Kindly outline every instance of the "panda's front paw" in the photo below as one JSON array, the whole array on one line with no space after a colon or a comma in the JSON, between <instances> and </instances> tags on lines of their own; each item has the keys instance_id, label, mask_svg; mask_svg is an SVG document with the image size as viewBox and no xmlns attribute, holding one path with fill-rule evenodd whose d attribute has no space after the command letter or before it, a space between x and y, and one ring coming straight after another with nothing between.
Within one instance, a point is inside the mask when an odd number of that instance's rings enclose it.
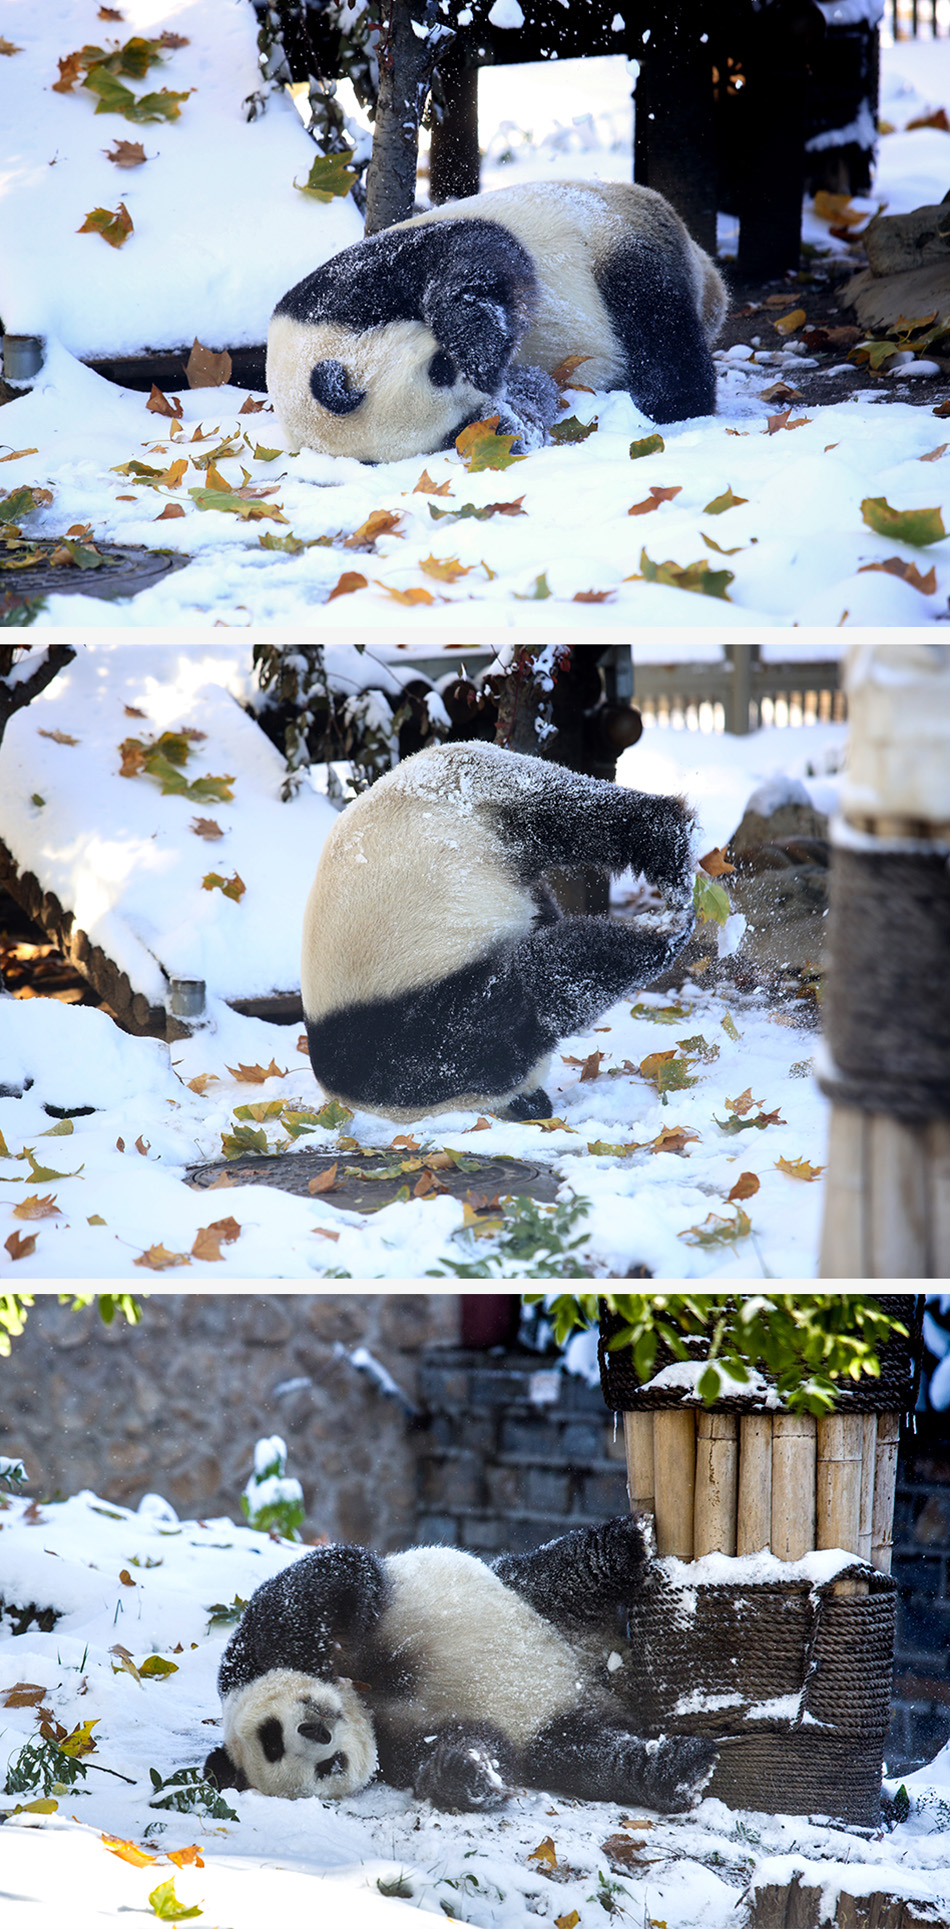
<instances>
[{"instance_id":1,"label":"panda's front paw","mask_svg":"<svg viewBox=\"0 0 950 1929\"><path fill-rule=\"evenodd\" d=\"M453 1811L491 1810L503 1806L511 1792L502 1773L498 1754L486 1742L462 1735L444 1735L433 1740L414 1779L414 1794L440 1808Z\"/></svg>"},{"instance_id":2,"label":"panda's front paw","mask_svg":"<svg viewBox=\"0 0 950 1929\"><path fill-rule=\"evenodd\" d=\"M662 1737L657 1743L647 1744L648 1756L645 1792L649 1801L659 1812L674 1813L687 1809L698 1802L716 1767L718 1753L714 1742L707 1737L695 1736Z\"/></svg>"},{"instance_id":3,"label":"panda's front paw","mask_svg":"<svg viewBox=\"0 0 950 1929\"><path fill-rule=\"evenodd\" d=\"M520 453L543 446L546 432L558 418L560 401L557 385L546 371L536 367L516 366L508 371L505 387L498 401L499 418L498 431L516 435L518 444L513 446L513 452Z\"/></svg>"}]
</instances>

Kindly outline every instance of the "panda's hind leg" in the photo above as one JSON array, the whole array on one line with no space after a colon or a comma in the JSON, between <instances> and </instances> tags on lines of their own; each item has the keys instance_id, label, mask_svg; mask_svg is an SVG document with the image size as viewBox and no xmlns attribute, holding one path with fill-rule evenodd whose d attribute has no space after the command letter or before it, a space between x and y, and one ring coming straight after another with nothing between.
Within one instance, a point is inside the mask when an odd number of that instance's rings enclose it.
<instances>
[{"instance_id":1,"label":"panda's hind leg","mask_svg":"<svg viewBox=\"0 0 950 1929\"><path fill-rule=\"evenodd\" d=\"M557 1716L537 1735L526 1751L524 1771L529 1784L577 1799L642 1804L664 1814L681 1812L698 1801L716 1766L716 1745L706 1737L676 1736L644 1741L605 1715L602 1708L578 1710Z\"/></svg>"},{"instance_id":2,"label":"panda's hind leg","mask_svg":"<svg viewBox=\"0 0 950 1929\"><path fill-rule=\"evenodd\" d=\"M678 237L663 234L656 239L632 233L618 246L597 272L598 285L627 359L627 386L637 404L651 420L660 424L716 413L716 372L692 280L691 264Z\"/></svg>"},{"instance_id":3,"label":"panda's hind leg","mask_svg":"<svg viewBox=\"0 0 950 1929\"><path fill-rule=\"evenodd\" d=\"M629 1603L632 1591L639 1586L655 1546L651 1516L625 1515L598 1525L575 1529L531 1551L518 1555L504 1553L491 1563L495 1573L547 1620L567 1629L587 1626L606 1619L618 1605Z\"/></svg>"}]
</instances>

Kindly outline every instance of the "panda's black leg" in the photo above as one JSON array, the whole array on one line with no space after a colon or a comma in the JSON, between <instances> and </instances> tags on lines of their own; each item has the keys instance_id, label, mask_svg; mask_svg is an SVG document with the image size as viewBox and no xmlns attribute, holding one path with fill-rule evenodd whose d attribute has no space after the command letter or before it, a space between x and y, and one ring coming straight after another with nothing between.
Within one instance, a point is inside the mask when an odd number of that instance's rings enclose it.
<instances>
[{"instance_id":1,"label":"panda's black leg","mask_svg":"<svg viewBox=\"0 0 950 1929\"><path fill-rule=\"evenodd\" d=\"M678 240L671 246L668 236L659 246L643 236L630 235L597 274L598 286L628 360L628 387L638 405L654 422L665 423L716 412L716 370L699 314L688 261Z\"/></svg>"},{"instance_id":2,"label":"panda's black leg","mask_svg":"<svg viewBox=\"0 0 950 1929\"><path fill-rule=\"evenodd\" d=\"M645 985L669 969L689 940L694 922L691 910L676 931L647 926L645 919L634 925L600 918L569 918L531 934L515 946L507 966L521 1002L532 1010L542 1045L537 1058L566 1036L585 1028L621 997Z\"/></svg>"},{"instance_id":3,"label":"panda's black leg","mask_svg":"<svg viewBox=\"0 0 950 1929\"><path fill-rule=\"evenodd\" d=\"M602 1711L584 1709L556 1717L537 1736L527 1749L523 1768L530 1785L584 1800L639 1803L663 1813L681 1812L698 1800L715 1767L717 1752L714 1743L705 1737L670 1737L644 1741L604 1716Z\"/></svg>"},{"instance_id":4,"label":"panda's black leg","mask_svg":"<svg viewBox=\"0 0 950 1929\"><path fill-rule=\"evenodd\" d=\"M411 1786L417 1798L430 1800L437 1808L459 1811L484 1811L502 1807L511 1792L510 1784L518 1778L518 1758L512 1743L490 1724L456 1721L428 1730L426 1734L398 1737L380 1724L377 1738L380 1768L383 1778L396 1787Z\"/></svg>"},{"instance_id":5,"label":"panda's black leg","mask_svg":"<svg viewBox=\"0 0 950 1929\"><path fill-rule=\"evenodd\" d=\"M564 1627L588 1625L607 1616L617 1605L629 1601L631 1590L637 1587L654 1550L651 1519L629 1515L617 1517L597 1526L576 1529L523 1555L503 1554L490 1564L497 1575L547 1620Z\"/></svg>"},{"instance_id":6,"label":"panda's black leg","mask_svg":"<svg viewBox=\"0 0 950 1929\"><path fill-rule=\"evenodd\" d=\"M381 1558L370 1550L345 1544L335 1544L314 1550L257 1587L226 1647L217 1681L222 1697L272 1669L283 1668L325 1678L337 1675L363 1677L374 1628L388 1597L390 1585Z\"/></svg>"},{"instance_id":7,"label":"panda's black leg","mask_svg":"<svg viewBox=\"0 0 950 1929\"><path fill-rule=\"evenodd\" d=\"M532 788L526 792L516 788L492 806L492 816L520 879L532 886L551 869L597 864L616 874L628 868L642 872L683 906L690 900L693 884L692 817L680 798L640 793L549 765L542 780L532 769Z\"/></svg>"}]
</instances>

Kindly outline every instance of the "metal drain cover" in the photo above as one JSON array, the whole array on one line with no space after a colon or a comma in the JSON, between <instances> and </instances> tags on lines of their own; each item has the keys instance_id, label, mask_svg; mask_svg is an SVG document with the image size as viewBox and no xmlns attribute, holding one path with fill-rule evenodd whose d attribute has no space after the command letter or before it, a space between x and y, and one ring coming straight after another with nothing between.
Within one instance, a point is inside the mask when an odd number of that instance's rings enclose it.
<instances>
[{"instance_id":1,"label":"metal drain cover","mask_svg":"<svg viewBox=\"0 0 950 1929\"><path fill-rule=\"evenodd\" d=\"M338 1173L332 1189L317 1194L325 1204L366 1213L390 1204L404 1189L411 1196L435 1196L423 1176L428 1170L437 1187L476 1206L499 1196L523 1194L544 1203L553 1203L562 1180L554 1171L508 1157L466 1159L467 1171L454 1166L431 1171L423 1157L399 1160L393 1153L338 1153L305 1150L268 1156L250 1156L188 1169L187 1182L200 1189L211 1187L222 1174L231 1182L270 1185L299 1196L309 1196L311 1180L318 1179L336 1165ZM411 1170L396 1170L400 1162Z\"/></svg>"},{"instance_id":2,"label":"metal drain cover","mask_svg":"<svg viewBox=\"0 0 950 1929\"><path fill-rule=\"evenodd\" d=\"M55 594L79 594L112 600L133 596L167 574L186 565L191 557L164 550L155 550L143 545L96 544L103 561L98 568L83 568L73 565L54 565L46 559L62 546L58 539L44 538L28 544L30 552L42 552L43 558L27 567L10 567L11 549L0 550L0 597L34 598Z\"/></svg>"}]
</instances>

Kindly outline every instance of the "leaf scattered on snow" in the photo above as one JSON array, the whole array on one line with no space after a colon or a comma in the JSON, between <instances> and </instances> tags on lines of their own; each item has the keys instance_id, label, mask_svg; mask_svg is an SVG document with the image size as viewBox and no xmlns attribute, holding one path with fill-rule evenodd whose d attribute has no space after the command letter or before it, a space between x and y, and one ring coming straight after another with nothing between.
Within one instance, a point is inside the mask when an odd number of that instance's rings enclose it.
<instances>
[{"instance_id":1,"label":"leaf scattered on snow","mask_svg":"<svg viewBox=\"0 0 950 1929\"><path fill-rule=\"evenodd\" d=\"M326 599L328 603L340 596L351 594L368 586L368 578L356 571L345 571L341 575L337 583L329 593Z\"/></svg>"},{"instance_id":2,"label":"leaf scattered on snow","mask_svg":"<svg viewBox=\"0 0 950 1929\"><path fill-rule=\"evenodd\" d=\"M597 1049L584 1059L562 1055L562 1063L581 1068L581 1078L579 1082L585 1082L594 1080L599 1076L605 1052Z\"/></svg>"},{"instance_id":3,"label":"leaf scattered on snow","mask_svg":"<svg viewBox=\"0 0 950 1929\"><path fill-rule=\"evenodd\" d=\"M914 563L895 556L884 561L861 565L857 573L866 573L878 571L894 575L925 595L934 595L937 586L935 566L931 566L926 575L922 575Z\"/></svg>"},{"instance_id":4,"label":"leaf scattered on snow","mask_svg":"<svg viewBox=\"0 0 950 1929\"><path fill-rule=\"evenodd\" d=\"M335 198L347 196L358 178L358 172L349 165L352 156L348 153L337 152L326 155L318 155L313 162L305 182L301 183L294 178L294 186L302 193L316 199L321 203L328 204Z\"/></svg>"},{"instance_id":5,"label":"leaf scattered on snow","mask_svg":"<svg viewBox=\"0 0 950 1929\"><path fill-rule=\"evenodd\" d=\"M226 835L216 821L209 818L195 817L189 826L193 833L207 841L215 841Z\"/></svg>"},{"instance_id":6,"label":"leaf scattered on snow","mask_svg":"<svg viewBox=\"0 0 950 1929\"><path fill-rule=\"evenodd\" d=\"M558 446L583 443L598 429L598 418L594 418L589 424L584 424L575 416L571 416L552 426L549 432L552 441Z\"/></svg>"},{"instance_id":7,"label":"leaf scattered on snow","mask_svg":"<svg viewBox=\"0 0 950 1929\"><path fill-rule=\"evenodd\" d=\"M375 510L355 532L345 540L344 546L353 549L362 549L372 551L379 536L398 532L398 524L402 521L403 511Z\"/></svg>"},{"instance_id":8,"label":"leaf scattered on snow","mask_svg":"<svg viewBox=\"0 0 950 1929\"><path fill-rule=\"evenodd\" d=\"M229 879L225 879L222 875L215 873L209 873L202 879L202 886L204 890L220 889L225 897L239 903L246 891L246 887L237 872Z\"/></svg>"},{"instance_id":9,"label":"leaf scattered on snow","mask_svg":"<svg viewBox=\"0 0 950 1929\"><path fill-rule=\"evenodd\" d=\"M785 381L779 380L760 392L760 399L768 403L790 403L801 399L801 392ZM732 506L726 502L725 507Z\"/></svg>"},{"instance_id":10,"label":"leaf scattered on snow","mask_svg":"<svg viewBox=\"0 0 950 1929\"><path fill-rule=\"evenodd\" d=\"M178 503L168 503L162 510L153 520L163 520L176 519L184 517L185 511L182 505Z\"/></svg>"},{"instance_id":11,"label":"leaf scattered on snow","mask_svg":"<svg viewBox=\"0 0 950 1929\"><path fill-rule=\"evenodd\" d=\"M553 1869L557 1866L557 1860L554 1842L551 1836L546 1836L535 1850L530 1852L528 1859L537 1861Z\"/></svg>"},{"instance_id":12,"label":"leaf scattered on snow","mask_svg":"<svg viewBox=\"0 0 950 1929\"><path fill-rule=\"evenodd\" d=\"M862 520L877 533L899 539L919 547L944 539L948 533L945 529L940 507L910 509L902 511L892 507L884 497L864 499L861 504Z\"/></svg>"},{"instance_id":13,"label":"leaf scattered on snow","mask_svg":"<svg viewBox=\"0 0 950 1929\"><path fill-rule=\"evenodd\" d=\"M734 1203L753 1196L760 1188L760 1181L757 1175L747 1171L740 1174L728 1194L726 1204Z\"/></svg>"},{"instance_id":14,"label":"leaf scattered on snow","mask_svg":"<svg viewBox=\"0 0 950 1929\"><path fill-rule=\"evenodd\" d=\"M430 554L427 558L421 561L418 566L423 572L439 581L452 583L471 572L475 565L462 566L458 557L446 558L438 558Z\"/></svg>"},{"instance_id":15,"label":"leaf scattered on snow","mask_svg":"<svg viewBox=\"0 0 950 1929\"><path fill-rule=\"evenodd\" d=\"M229 1066L225 1067L236 1081L257 1085L262 1084L270 1077L286 1077L288 1068L277 1068L274 1058L266 1069L259 1064L249 1065L241 1064L236 1068ZM353 1116L350 1112L346 1116Z\"/></svg>"},{"instance_id":16,"label":"leaf scattered on snow","mask_svg":"<svg viewBox=\"0 0 950 1929\"><path fill-rule=\"evenodd\" d=\"M48 730L40 728L37 734L61 744L75 746L81 741L59 730Z\"/></svg>"},{"instance_id":17,"label":"leaf scattered on snow","mask_svg":"<svg viewBox=\"0 0 950 1929\"><path fill-rule=\"evenodd\" d=\"M919 460L926 462L932 462L941 458L946 452L949 445L945 443L938 446L932 450L920 456ZM36 451L25 451L22 453L36 453Z\"/></svg>"},{"instance_id":18,"label":"leaf scattered on snow","mask_svg":"<svg viewBox=\"0 0 950 1929\"><path fill-rule=\"evenodd\" d=\"M547 581L546 572L542 572L535 580L531 589L524 593L514 592L516 600L545 600L551 597L552 592Z\"/></svg>"},{"instance_id":19,"label":"leaf scattered on snow","mask_svg":"<svg viewBox=\"0 0 950 1929\"><path fill-rule=\"evenodd\" d=\"M9 1708L24 1707L37 1707L41 1705L48 1691L45 1686L24 1682L19 1682L0 1693L0 1704Z\"/></svg>"},{"instance_id":20,"label":"leaf scattered on snow","mask_svg":"<svg viewBox=\"0 0 950 1929\"><path fill-rule=\"evenodd\" d=\"M189 1254L173 1252L165 1248L163 1244L154 1244L133 1261L135 1265L152 1270L159 1271L190 1263Z\"/></svg>"},{"instance_id":21,"label":"leaf scattered on snow","mask_svg":"<svg viewBox=\"0 0 950 1929\"><path fill-rule=\"evenodd\" d=\"M615 597L616 591L612 589L606 590L589 590L575 593L572 599L575 602L585 604L603 604Z\"/></svg>"},{"instance_id":22,"label":"leaf scattered on snow","mask_svg":"<svg viewBox=\"0 0 950 1929\"><path fill-rule=\"evenodd\" d=\"M133 230L133 222L124 203L120 202L119 207L115 210L98 207L87 213L78 233L92 232L100 234L107 243L114 248L121 248Z\"/></svg>"},{"instance_id":23,"label":"leaf scattered on snow","mask_svg":"<svg viewBox=\"0 0 950 1929\"><path fill-rule=\"evenodd\" d=\"M631 459L638 459L656 453L662 453L665 449L665 443L663 438L659 433L655 433L634 441L630 444L629 453Z\"/></svg>"},{"instance_id":24,"label":"leaf scattered on snow","mask_svg":"<svg viewBox=\"0 0 950 1929\"><path fill-rule=\"evenodd\" d=\"M451 496L451 479L447 478L443 483L437 485L429 475L428 471L424 469L412 492L433 495L441 497Z\"/></svg>"},{"instance_id":25,"label":"leaf scattered on snow","mask_svg":"<svg viewBox=\"0 0 950 1929\"><path fill-rule=\"evenodd\" d=\"M61 1211L55 1203L55 1195L49 1194L44 1196L36 1195L29 1195L17 1204L12 1210L14 1216L27 1221L55 1216L62 1216Z\"/></svg>"},{"instance_id":26,"label":"leaf scattered on snow","mask_svg":"<svg viewBox=\"0 0 950 1929\"><path fill-rule=\"evenodd\" d=\"M496 415L481 421L470 424L456 438L455 447L469 474L487 470L502 470L525 458L511 453L512 445L516 439L515 435L496 434L500 417Z\"/></svg>"},{"instance_id":27,"label":"leaf scattered on snow","mask_svg":"<svg viewBox=\"0 0 950 1929\"><path fill-rule=\"evenodd\" d=\"M816 1180L826 1168L822 1166L813 1166L803 1158L793 1161L782 1157L774 1162L777 1169L796 1179L810 1182Z\"/></svg>"},{"instance_id":28,"label":"leaf scattered on snow","mask_svg":"<svg viewBox=\"0 0 950 1929\"><path fill-rule=\"evenodd\" d=\"M751 1232L751 1221L737 1202L733 1221L711 1211L701 1226L694 1226L679 1234L687 1243L700 1247L710 1247L730 1243L738 1238L748 1236Z\"/></svg>"},{"instance_id":29,"label":"leaf scattered on snow","mask_svg":"<svg viewBox=\"0 0 950 1929\"><path fill-rule=\"evenodd\" d=\"M672 560L654 563L644 548L640 557L640 576L628 580L643 580L728 600L728 585L734 581L734 573L728 570L712 571L704 558L683 567Z\"/></svg>"},{"instance_id":30,"label":"leaf scattered on snow","mask_svg":"<svg viewBox=\"0 0 950 1929\"><path fill-rule=\"evenodd\" d=\"M770 436L783 429L794 430L809 423L812 418L801 417L791 420L791 409L787 408L782 412L768 415L766 433Z\"/></svg>"},{"instance_id":31,"label":"leaf scattered on snow","mask_svg":"<svg viewBox=\"0 0 950 1929\"><path fill-rule=\"evenodd\" d=\"M656 510L664 503L673 499L681 490L681 485L666 487L651 485L649 495L642 501L632 506L627 512L629 516L639 516Z\"/></svg>"},{"instance_id":32,"label":"leaf scattered on snow","mask_svg":"<svg viewBox=\"0 0 950 1929\"><path fill-rule=\"evenodd\" d=\"M270 408L268 404L264 399L257 399L249 394L245 399L237 413L240 414L249 414L263 411Z\"/></svg>"},{"instance_id":33,"label":"leaf scattered on snow","mask_svg":"<svg viewBox=\"0 0 950 1929\"><path fill-rule=\"evenodd\" d=\"M447 519L460 520L465 519L486 520L496 514L513 516L526 514L522 506L524 500L523 496L508 502L498 502L480 507L468 503L453 511L436 509L432 504L428 505L430 516L434 519Z\"/></svg>"},{"instance_id":34,"label":"leaf scattered on snow","mask_svg":"<svg viewBox=\"0 0 950 1929\"><path fill-rule=\"evenodd\" d=\"M730 485L725 491L705 505L703 513L714 515L719 515L735 506L746 503L748 499L739 497L733 493Z\"/></svg>"},{"instance_id":35,"label":"leaf scattered on snow","mask_svg":"<svg viewBox=\"0 0 950 1929\"><path fill-rule=\"evenodd\" d=\"M377 585L390 597L395 601L406 606L412 606L424 604L430 605L436 600L432 593L425 589L420 587L401 590L376 579Z\"/></svg>"},{"instance_id":36,"label":"leaf scattered on snow","mask_svg":"<svg viewBox=\"0 0 950 1929\"><path fill-rule=\"evenodd\" d=\"M721 1025L729 1038L735 1042L739 1042L740 1035L730 1014L726 1011L721 1020Z\"/></svg>"},{"instance_id":37,"label":"leaf scattered on snow","mask_svg":"<svg viewBox=\"0 0 950 1929\"><path fill-rule=\"evenodd\" d=\"M179 418L182 414L182 405L180 397L168 398L153 381L150 394L146 404L147 411L156 413L166 417Z\"/></svg>"},{"instance_id":38,"label":"leaf scattered on snow","mask_svg":"<svg viewBox=\"0 0 950 1929\"><path fill-rule=\"evenodd\" d=\"M157 1860L156 1856L141 1849L133 1841L102 1834L100 1838L103 1844L109 1851L120 1859L138 1868L149 1866Z\"/></svg>"},{"instance_id":39,"label":"leaf scattered on snow","mask_svg":"<svg viewBox=\"0 0 950 1929\"><path fill-rule=\"evenodd\" d=\"M23 49L9 41L4 37L0 35L0 55L7 56L11 56L23 51Z\"/></svg>"},{"instance_id":40,"label":"leaf scattered on snow","mask_svg":"<svg viewBox=\"0 0 950 1929\"><path fill-rule=\"evenodd\" d=\"M155 1916L164 1921L179 1921L199 1916L203 1913L201 1908L197 1905L187 1908L176 1899L174 1884L174 1876L166 1882L157 1886L147 1897Z\"/></svg>"},{"instance_id":41,"label":"leaf scattered on snow","mask_svg":"<svg viewBox=\"0 0 950 1929\"><path fill-rule=\"evenodd\" d=\"M148 158L141 143L121 140L116 137L112 150L102 150L106 158L115 165L127 169L144 164Z\"/></svg>"},{"instance_id":42,"label":"leaf scattered on snow","mask_svg":"<svg viewBox=\"0 0 950 1929\"><path fill-rule=\"evenodd\" d=\"M190 388L199 388L221 386L230 382L232 367L231 357L227 350L217 352L206 347L195 337L185 369L186 378Z\"/></svg>"}]
</instances>

